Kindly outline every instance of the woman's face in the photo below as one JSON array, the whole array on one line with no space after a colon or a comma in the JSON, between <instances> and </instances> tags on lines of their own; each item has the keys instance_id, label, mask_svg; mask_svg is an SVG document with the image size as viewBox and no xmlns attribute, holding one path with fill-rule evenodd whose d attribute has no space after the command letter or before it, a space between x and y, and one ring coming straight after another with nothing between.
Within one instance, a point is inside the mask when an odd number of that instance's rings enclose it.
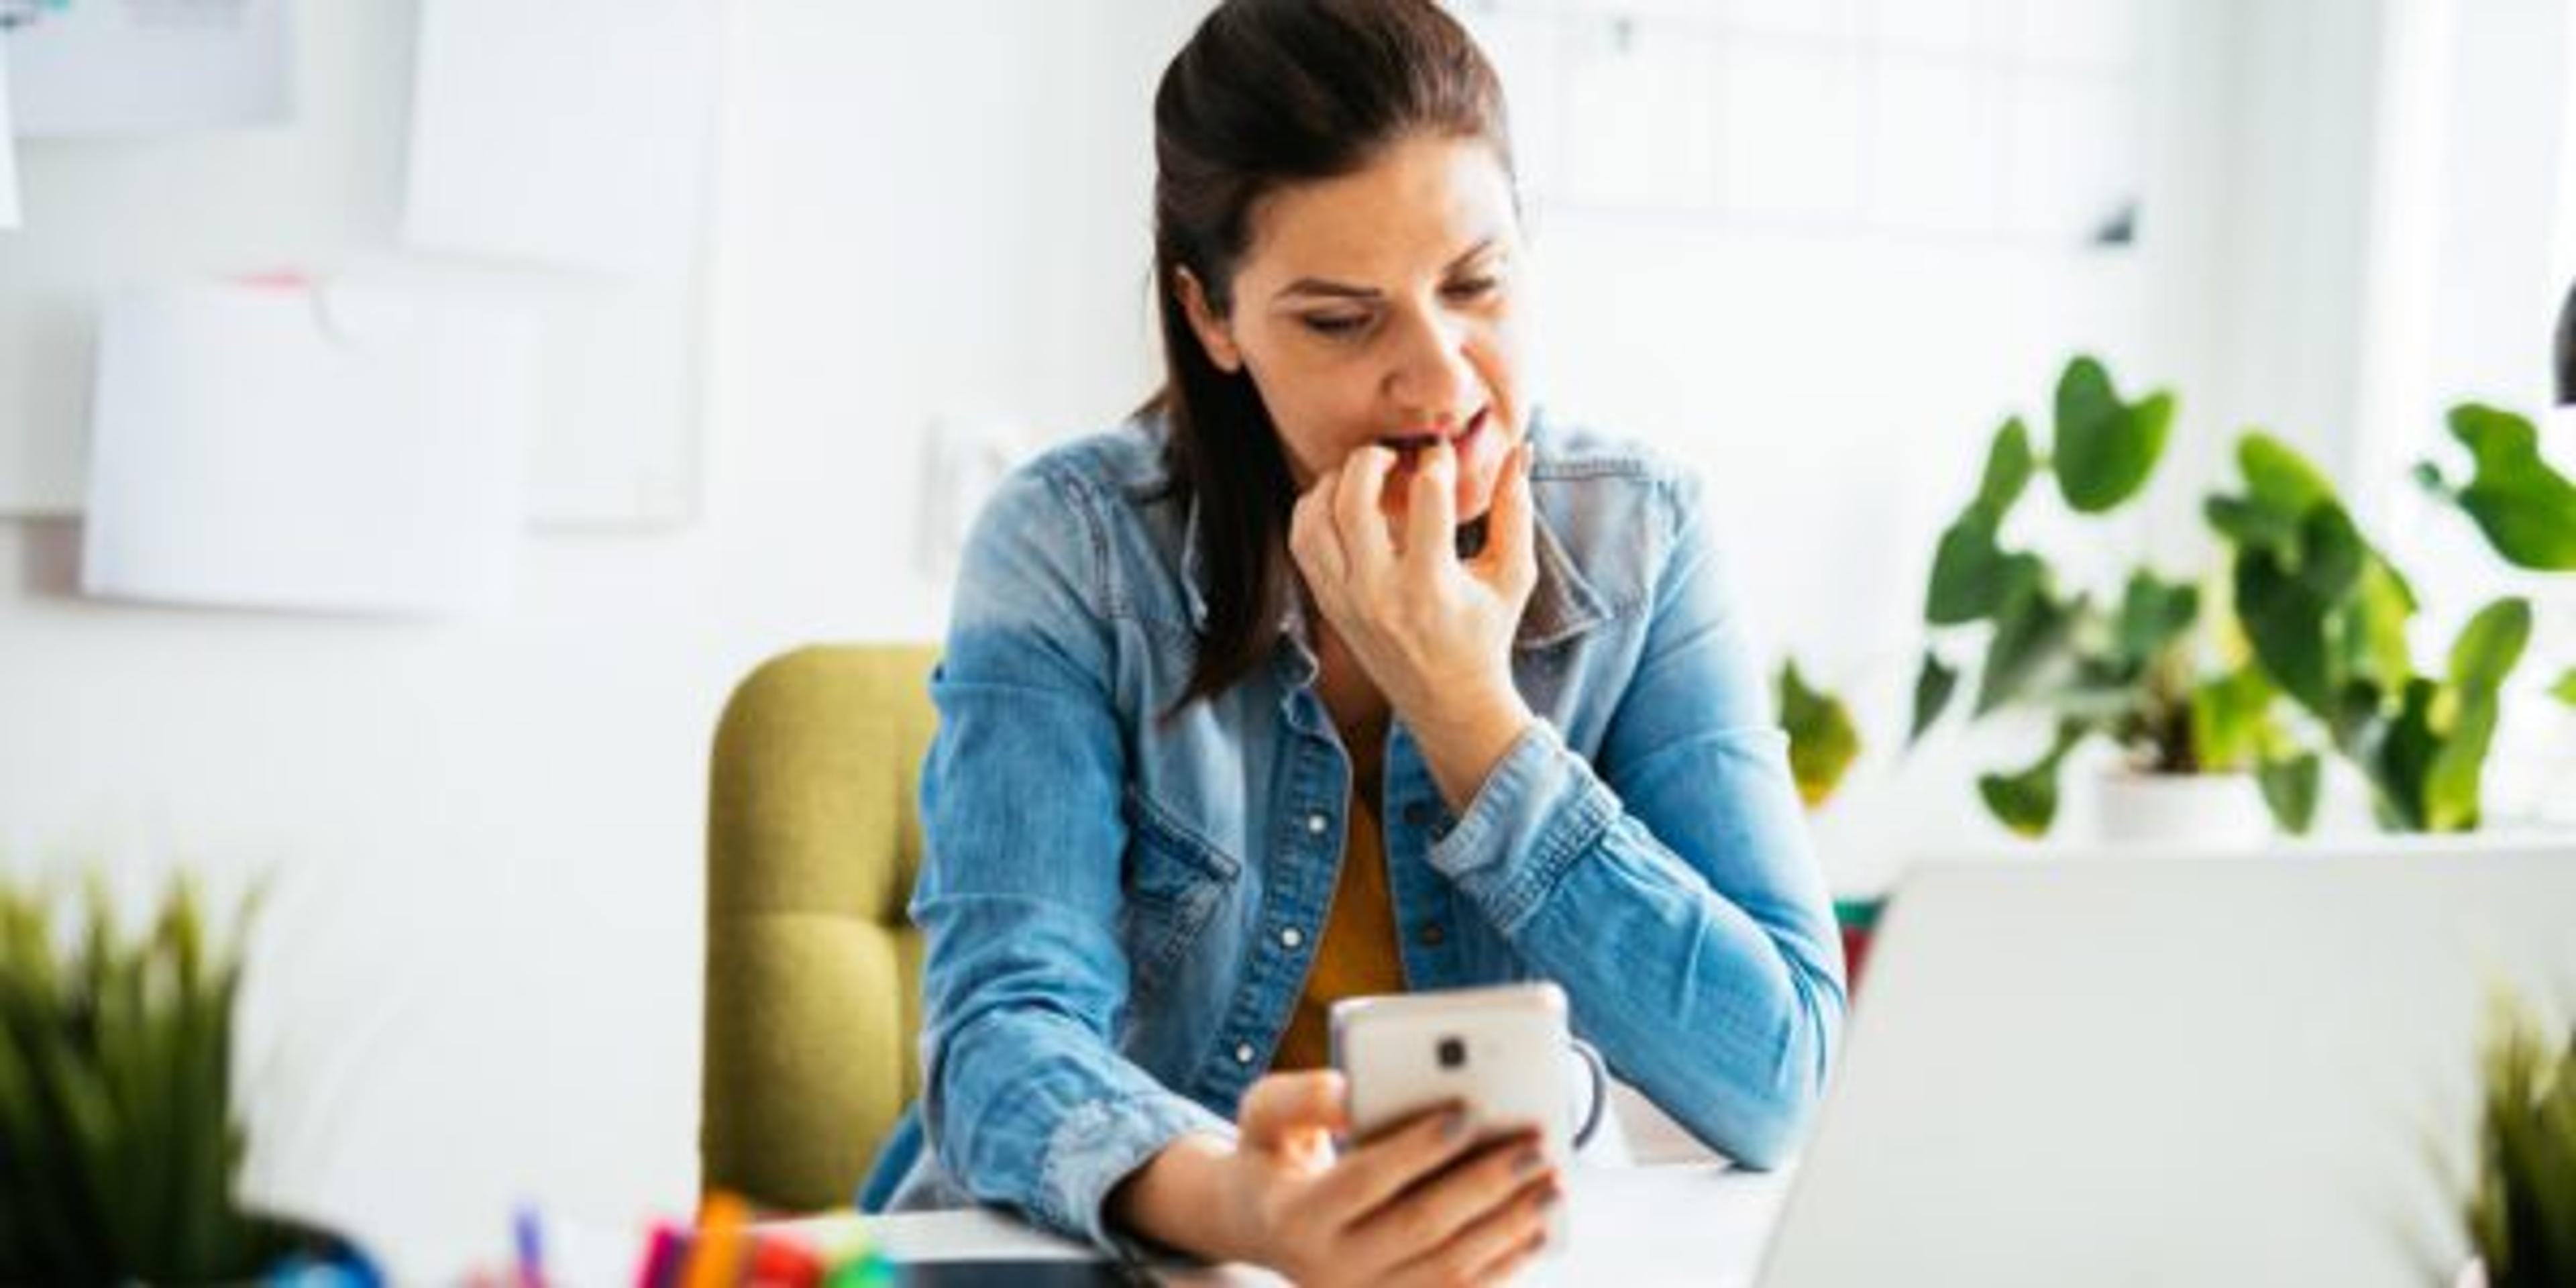
<instances>
[{"instance_id":1,"label":"woman's face","mask_svg":"<svg viewBox=\"0 0 2576 1288\"><path fill-rule=\"evenodd\" d=\"M1439 436L1452 440L1458 455L1456 508L1461 523L1484 515L1522 425L1504 423L1522 404L1514 392L1520 361L1514 303L1519 233L1509 180L1491 147L1475 139L1416 134L1397 141L1356 174L1283 188L1254 207L1249 245L1234 279L1230 314L1213 316L1198 283L1184 274L1179 288L1194 329L1213 360L1226 371L1248 371L1278 430L1295 481L1301 490L1361 446L1384 443L1401 454L1381 507L1400 524L1419 448Z\"/></svg>"}]
</instances>

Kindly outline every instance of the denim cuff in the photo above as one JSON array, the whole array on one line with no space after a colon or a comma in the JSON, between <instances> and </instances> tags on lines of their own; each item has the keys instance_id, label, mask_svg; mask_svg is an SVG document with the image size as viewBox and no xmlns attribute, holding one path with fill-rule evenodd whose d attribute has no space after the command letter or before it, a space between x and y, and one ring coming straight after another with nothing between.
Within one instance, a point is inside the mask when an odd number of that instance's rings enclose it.
<instances>
[{"instance_id":1,"label":"denim cuff","mask_svg":"<svg viewBox=\"0 0 2576 1288\"><path fill-rule=\"evenodd\" d=\"M1479 904L1492 924L1508 936L1526 921L1575 860L1593 847L1623 813L1616 796L1545 720L1533 723L1489 774L1455 827L1432 844L1428 861Z\"/></svg>"},{"instance_id":2,"label":"denim cuff","mask_svg":"<svg viewBox=\"0 0 2576 1288\"><path fill-rule=\"evenodd\" d=\"M1083 1103L1065 1115L1048 1140L1033 1213L1042 1223L1084 1239L1125 1261L1155 1258L1156 1249L1111 1226L1105 1204L1113 1189L1180 1135L1195 1131L1233 1139L1234 1125L1186 1097L1166 1092Z\"/></svg>"}]
</instances>

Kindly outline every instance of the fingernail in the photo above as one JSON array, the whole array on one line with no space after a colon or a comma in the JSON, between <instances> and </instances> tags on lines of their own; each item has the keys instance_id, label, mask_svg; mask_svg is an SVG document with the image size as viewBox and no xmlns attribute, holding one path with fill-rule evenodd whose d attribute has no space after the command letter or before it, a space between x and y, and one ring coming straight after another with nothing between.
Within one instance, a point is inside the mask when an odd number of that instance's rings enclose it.
<instances>
[{"instance_id":1,"label":"fingernail","mask_svg":"<svg viewBox=\"0 0 2576 1288\"><path fill-rule=\"evenodd\" d=\"M1454 1142L1462 1138L1468 1129L1467 1117L1464 1111L1452 1109L1446 1112L1442 1117L1440 1131L1441 1138L1445 1141Z\"/></svg>"},{"instance_id":2,"label":"fingernail","mask_svg":"<svg viewBox=\"0 0 2576 1288\"><path fill-rule=\"evenodd\" d=\"M1558 1206L1562 1198L1562 1194L1560 1190L1552 1186L1541 1193L1537 1203L1537 1208L1543 1212L1551 1210Z\"/></svg>"},{"instance_id":3,"label":"fingernail","mask_svg":"<svg viewBox=\"0 0 2576 1288\"><path fill-rule=\"evenodd\" d=\"M1515 1176L1526 1177L1534 1174L1543 1167L1546 1161L1542 1152L1534 1147L1523 1151L1514 1162Z\"/></svg>"}]
</instances>

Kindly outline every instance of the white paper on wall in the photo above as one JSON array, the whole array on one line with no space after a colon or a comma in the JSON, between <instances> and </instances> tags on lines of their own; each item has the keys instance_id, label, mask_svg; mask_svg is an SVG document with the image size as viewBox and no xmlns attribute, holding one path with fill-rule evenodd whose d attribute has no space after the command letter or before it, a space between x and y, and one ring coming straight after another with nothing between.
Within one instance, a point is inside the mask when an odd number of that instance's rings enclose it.
<instances>
[{"instance_id":1,"label":"white paper on wall","mask_svg":"<svg viewBox=\"0 0 2576 1288\"><path fill-rule=\"evenodd\" d=\"M282 125L292 119L292 0L84 0L69 5L39 7L27 21L9 30L5 43L19 135L26 138L131 136Z\"/></svg>"},{"instance_id":2,"label":"white paper on wall","mask_svg":"<svg viewBox=\"0 0 2576 1288\"><path fill-rule=\"evenodd\" d=\"M524 315L483 302L344 283L330 286L213 284L128 293L106 307L99 344L82 584L89 595L197 605L400 614L487 611L506 601L523 515L523 480L538 347L538 330Z\"/></svg>"},{"instance_id":3,"label":"white paper on wall","mask_svg":"<svg viewBox=\"0 0 2576 1288\"><path fill-rule=\"evenodd\" d=\"M685 276L695 262L707 169L719 15L712 0L422 0L415 68L408 184L401 234L416 248L530 261L669 281Z\"/></svg>"}]
</instances>

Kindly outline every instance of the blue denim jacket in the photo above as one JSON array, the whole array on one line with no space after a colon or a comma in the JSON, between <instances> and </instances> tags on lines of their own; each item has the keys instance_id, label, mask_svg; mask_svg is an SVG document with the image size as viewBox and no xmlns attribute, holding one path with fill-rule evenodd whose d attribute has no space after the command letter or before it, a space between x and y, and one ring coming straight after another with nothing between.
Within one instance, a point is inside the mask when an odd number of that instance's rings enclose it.
<instances>
[{"instance_id":1,"label":"blue denim jacket","mask_svg":"<svg viewBox=\"0 0 2576 1288\"><path fill-rule=\"evenodd\" d=\"M977 521L958 577L951 631L930 688L941 719L921 783L927 854L910 910L927 937L921 1048L925 1091L879 1160L864 1207L999 1203L1060 1232L1117 1248L1102 1207L1113 1186L1186 1130L1221 1134L1288 1023L1338 883L1351 763L1312 684L1318 669L1297 613L1271 662L1225 693L1162 718L1189 678L1205 607L1194 515L1167 497L1160 422L1150 417L1049 452L1013 474ZM1513 645L1513 676L1540 722L1507 753L1462 815L1452 817L1400 720L1384 748L1384 849L1407 987L1430 989L1545 977L1567 991L1574 1033L1700 1139L1742 1164L1767 1167L1791 1151L1822 1089L1845 1004L1839 943L1764 682L1722 581L1694 481L1645 451L1535 418L1536 586Z\"/></svg>"}]
</instances>

